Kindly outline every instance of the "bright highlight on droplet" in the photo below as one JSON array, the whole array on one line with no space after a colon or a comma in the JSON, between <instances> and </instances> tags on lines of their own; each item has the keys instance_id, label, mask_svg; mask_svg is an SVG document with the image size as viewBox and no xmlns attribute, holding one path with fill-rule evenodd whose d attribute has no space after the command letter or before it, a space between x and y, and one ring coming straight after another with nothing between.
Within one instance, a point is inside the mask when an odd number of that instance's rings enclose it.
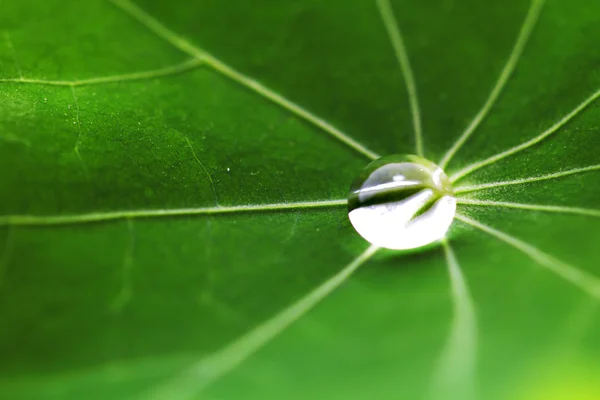
<instances>
[{"instance_id":1,"label":"bright highlight on droplet","mask_svg":"<svg viewBox=\"0 0 600 400\"><path fill-rule=\"evenodd\" d=\"M351 186L348 202L350 221L358 233L369 242L380 247L397 250L413 249L428 245L444 237L454 218L456 210L456 202L450 180L441 168L426 159L413 155L393 155L380 158L369 164Z\"/></svg>"}]
</instances>

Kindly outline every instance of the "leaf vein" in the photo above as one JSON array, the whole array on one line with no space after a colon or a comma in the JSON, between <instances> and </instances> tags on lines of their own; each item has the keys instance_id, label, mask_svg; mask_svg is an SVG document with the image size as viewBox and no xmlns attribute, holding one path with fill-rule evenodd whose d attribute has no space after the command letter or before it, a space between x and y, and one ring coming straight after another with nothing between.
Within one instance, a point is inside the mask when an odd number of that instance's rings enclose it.
<instances>
[{"instance_id":1,"label":"leaf vein","mask_svg":"<svg viewBox=\"0 0 600 400\"><path fill-rule=\"evenodd\" d=\"M448 392L464 400L477 399L475 385L478 334L475 307L465 278L457 258L448 240L444 238L442 242L451 285L451 290L454 313L450 332L440 358L433 382L434 394L433 399L447 399Z\"/></svg>"},{"instance_id":2,"label":"leaf vein","mask_svg":"<svg viewBox=\"0 0 600 400\"><path fill-rule=\"evenodd\" d=\"M213 179L211 175L203 163L198 157L192 144L187 136L183 135L184 138L187 144L187 145L191 151L194 158L198 164L199 164L209 180L215 201L215 203L218 207L219 203L219 200Z\"/></svg>"},{"instance_id":3,"label":"leaf vein","mask_svg":"<svg viewBox=\"0 0 600 400\"><path fill-rule=\"evenodd\" d=\"M85 86L133 81L151 80L160 77L165 77L179 74L199 68L202 64L201 60L194 58L178 64L161 68L160 69L108 76L95 77L86 79L69 81L67 80L50 80L27 78L8 78L0 79L0 83L12 83L35 84L53 86L71 86L69 87Z\"/></svg>"},{"instance_id":4,"label":"leaf vein","mask_svg":"<svg viewBox=\"0 0 600 400\"><path fill-rule=\"evenodd\" d=\"M600 89L599 89L586 99L574 109L548 129L537 136L520 144L500 153L478 162L476 162L462 169L450 177L451 181L455 182L463 178L469 174L483 167L490 165L533 146L541 142L556 132L570 121L600 97Z\"/></svg>"},{"instance_id":5,"label":"leaf vein","mask_svg":"<svg viewBox=\"0 0 600 400\"><path fill-rule=\"evenodd\" d=\"M124 254L122 265L122 272L121 276L122 282L121 288L111 304L111 310L116 314L120 314L130 301L133 294L132 281L132 272L134 264L135 238L134 221L130 218L126 218L129 238L126 250Z\"/></svg>"},{"instance_id":6,"label":"leaf vein","mask_svg":"<svg viewBox=\"0 0 600 400\"><path fill-rule=\"evenodd\" d=\"M497 207L511 208L547 212L572 214L576 214L594 217L600 217L600 210L589 209L576 207L562 206L531 204L508 202L492 201L458 198L457 201L458 204L478 206Z\"/></svg>"},{"instance_id":7,"label":"leaf vein","mask_svg":"<svg viewBox=\"0 0 600 400\"><path fill-rule=\"evenodd\" d=\"M378 154L374 152L345 133L324 120L253 79L246 76L232 68L212 55L187 41L176 34L129 0L108 0L133 18L137 20L158 36L182 51L202 61L224 76L251 90L295 115L316 126L355 151L371 159L379 158Z\"/></svg>"},{"instance_id":8,"label":"leaf vein","mask_svg":"<svg viewBox=\"0 0 600 400\"><path fill-rule=\"evenodd\" d=\"M41 226L81 224L119 220L129 218L153 218L183 216L228 214L235 213L244 213L307 209L326 208L348 205L346 199L329 200L283 203L278 203L258 205L245 205L191 208L168 209L148 209L95 212L80 214L39 216L41 215L6 215L0 216L0 226Z\"/></svg>"},{"instance_id":9,"label":"leaf vein","mask_svg":"<svg viewBox=\"0 0 600 400\"><path fill-rule=\"evenodd\" d=\"M380 12L383 22L402 72L408 94L415 137L416 154L420 156L424 156L423 143L422 122L415 79L401 31L398 24L389 0L375 0Z\"/></svg>"},{"instance_id":10,"label":"leaf vein","mask_svg":"<svg viewBox=\"0 0 600 400\"><path fill-rule=\"evenodd\" d=\"M10 33L7 31L4 32L5 40L9 49L12 54L14 62L19 78L23 78L23 75L18 56L14 46L10 37Z\"/></svg>"},{"instance_id":11,"label":"leaf vein","mask_svg":"<svg viewBox=\"0 0 600 400\"><path fill-rule=\"evenodd\" d=\"M201 359L176 377L157 388L152 389L153 399L184 400L196 396L217 380L234 369L310 311L347 280L357 269L371 258L380 249L375 246L370 246L335 275L282 311L214 354Z\"/></svg>"},{"instance_id":12,"label":"leaf vein","mask_svg":"<svg viewBox=\"0 0 600 400\"><path fill-rule=\"evenodd\" d=\"M578 287L592 296L600 300L600 279L592 274L557 259L520 239L514 237L506 233L486 225L476 220L472 219L457 213L456 218L465 223L490 235L501 241L506 243L522 252L538 263L546 268L553 273Z\"/></svg>"},{"instance_id":13,"label":"leaf vein","mask_svg":"<svg viewBox=\"0 0 600 400\"><path fill-rule=\"evenodd\" d=\"M508 181L503 181L484 183L483 184L459 186L454 189L455 194L475 192L498 187L516 185L540 181L549 180L571 175L592 171L600 170L600 164L594 165L562 171L545 175L529 177Z\"/></svg>"},{"instance_id":14,"label":"leaf vein","mask_svg":"<svg viewBox=\"0 0 600 400\"><path fill-rule=\"evenodd\" d=\"M545 0L531 0L531 4L511 53L494 86L483 106L457 140L446 153L442 158L438 164L444 170L453 157L464 144L471 136L476 129L489 113L493 107L507 82L513 73L527 43L531 33L537 21Z\"/></svg>"}]
</instances>

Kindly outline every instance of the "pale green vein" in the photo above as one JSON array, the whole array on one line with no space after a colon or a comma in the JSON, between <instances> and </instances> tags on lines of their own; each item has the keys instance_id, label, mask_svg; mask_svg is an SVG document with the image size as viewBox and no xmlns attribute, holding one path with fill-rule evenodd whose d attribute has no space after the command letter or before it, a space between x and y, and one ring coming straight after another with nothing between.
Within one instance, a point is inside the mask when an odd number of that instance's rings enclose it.
<instances>
[{"instance_id":1,"label":"pale green vein","mask_svg":"<svg viewBox=\"0 0 600 400\"><path fill-rule=\"evenodd\" d=\"M77 156L80 162L83 164L83 161L81 155L79 151L79 146L81 139L81 134L80 111L78 101L75 90L76 89L72 86L70 87L75 107L76 115L76 121L77 129L78 133L76 142L73 150Z\"/></svg>"},{"instance_id":2,"label":"pale green vein","mask_svg":"<svg viewBox=\"0 0 600 400\"><path fill-rule=\"evenodd\" d=\"M600 279L597 277L573 266L559 260L549 255L529 244L508 234L483 224L475 220L457 213L456 218L463 222L472 226L508 244L524 253L537 262L558 276L575 285L597 299L600 299Z\"/></svg>"},{"instance_id":3,"label":"pale green vein","mask_svg":"<svg viewBox=\"0 0 600 400\"><path fill-rule=\"evenodd\" d=\"M110 83L119 83L131 81L147 80L179 74L191 70L195 69L202 65L202 61L195 58L179 64L154 70L144 71L125 74L91 78L71 81L65 80L50 80L22 78L14 78L0 79L0 83L13 83L34 84L56 86L68 86L72 87L94 85Z\"/></svg>"},{"instance_id":4,"label":"pale green vein","mask_svg":"<svg viewBox=\"0 0 600 400\"><path fill-rule=\"evenodd\" d=\"M357 269L374 255L379 248L375 246L371 246L345 266L342 270L296 302L284 310L216 353L202 359L184 371L177 377L156 388L151 391L153 400L181 400L194 398L214 382L238 366L316 306L350 277Z\"/></svg>"},{"instance_id":5,"label":"pale green vein","mask_svg":"<svg viewBox=\"0 0 600 400\"><path fill-rule=\"evenodd\" d=\"M231 79L248 88L253 90L276 104L311 123L318 127L357 152L362 154L371 159L376 159L381 156L374 152L329 123L278 94L269 89L260 83L241 74L215 58L209 54L205 54L203 59L207 64L212 66L217 71Z\"/></svg>"},{"instance_id":6,"label":"pale green vein","mask_svg":"<svg viewBox=\"0 0 600 400\"><path fill-rule=\"evenodd\" d=\"M130 301L133 293L132 284L132 273L134 262L135 238L135 233L133 220L130 218L126 218L129 239L122 263L122 283L121 288L111 305L111 310L115 313L119 314Z\"/></svg>"},{"instance_id":7,"label":"pale green vein","mask_svg":"<svg viewBox=\"0 0 600 400\"><path fill-rule=\"evenodd\" d=\"M23 76L19 61L16 50L15 50L14 46L10 37L10 33L6 30L4 33L6 43L11 53L12 53L14 62L19 78L22 78Z\"/></svg>"},{"instance_id":8,"label":"pale green vein","mask_svg":"<svg viewBox=\"0 0 600 400\"><path fill-rule=\"evenodd\" d=\"M471 136L476 129L489 113L515 69L538 18L545 0L532 0L530 7L508 60L503 69L489 96L483 106L470 123L462 134L446 153L438 164L441 168L445 168L453 157L457 152Z\"/></svg>"},{"instance_id":9,"label":"pale green vein","mask_svg":"<svg viewBox=\"0 0 600 400\"><path fill-rule=\"evenodd\" d=\"M244 326L247 322L243 317L228 305L217 298L215 296L210 290L206 290L201 292L197 299L198 306L209 308L218 316L220 320L224 321L233 325Z\"/></svg>"},{"instance_id":10,"label":"pale green vein","mask_svg":"<svg viewBox=\"0 0 600 400\"><path fill-rule=\"evenodd\" d=\"M4 249L0 257L0 288L3 282L6 271L10 263L10 259L11 259L14 248L14 233L12 228L9 228L7 234L5 241Z\"/></svg>"},{"instance_id":11,"label":"pale green vein","mask_svg":"<svg viewBox=\"0 0 600 400\"><path fill-rule=\"evenodd\" d=\"M295 214L294 212L294 221L290 230L287 236L282 241L282 243L286 243L290 241L292 239L296 232L297 224L298 226L299 216L300 215L297 211Z\"/></svg>"},{"instance_id":12,"label":"pale green vein","mask_svg":"<svg viewBox=\"0 0 600 400\"><path fill-rule=\"evenodd\" d=\"M401 31L395 17L389 0L376 0L377 5L393 48L406 84L409 100L415 137L416 154L423 156L423 139L421 118L417 92L414 76L410 63L408 55Z\"/></svg>"},{"instance_id":13,"label":"pale green vein","mask_svg":"<svg viewBox=\"0 0 600 400\"><path fill-rule=\"evenodd\" d=\"M600 164L594 165L562 171L545 175L529 177L508 181L491 182L482 184L459 186L454 189L455 194L474 192L494 188L507 186L524 184L534 182L555 179L571 175L593 171L600 170Z\"/></svg>"},{"instance_id":14,"label":"pale green vein","mask_svg":"<svg viewBox=\"0 0 600 400\"><path fill-rule=\"evenodd\" d=\"M134 358L119 357L109 358L98 363L83 364L73 368L67 368L56 371L48 371L43 374L14 374L10 376L4 374L0 376L0 385L3 399L43 399L54 398L59 399L82 398L75 393L88 393L95 388L115 388L122 385L128 385L133 382L143 380L149 382L160 380L167 374L175 370L179 370L193 361L193 356L189 354L158 354L149 356L141 355ZM113 400L114 397L100 397L109 400ZM116 396L121 400L123 397Z\"/></svg>"},{"instance_id":15,"label":"pale green vein","mask_svg":"<svg viewBox=\"0 0 600 400\"><path fill-rule=\"evenodd\" d=\"M371 159L379 158L378 154L369 149L329 123L263 85L255 80L240 73L207 52L194 45L176 34L129 0L108 0L144 25L158 36L180 50L202 61L224 76L253 91L272 102L316 126L351 148Z\"/></svg>"},{"instance_id":16,"label":"pale green vein","mask_svg":"<svg viewBox=\"0 0 600 400\"><path fill-rule=\"evenodd\" d=\"M582 208L565 206L544 205L507 202L479 200L460 198L456 200L458 204L462 204L475 206L498 207L529 210L547 212L571 214L575 214L594 217L600 217L600 210Z\"/></svg>"},{"instance_id":17,"label":"pale green vein","mask_svg":"<svg viewBox=\"0 0 600 400\"><path fill-rule=\"evenodd\" d=\"M189 147L195 160L200 166L209 180L215 201L215 202L218 206L219 202L219 201L216 189L211 175L204 165L203 163L198 157L192 144L187 136L183 135L188 147Z\"/></svg>"},{"instance_id":18,"label":"pale green vein","mask_svg":"<svg viewBox=\"0 0 600 400\"><path fill-rule=\"evenodd\" d=\"M232 213L266 212L270 211L325 208L347 205L347 200L342 199L338 200L311 201L303 202L281 203L257 205L222 206L202 208L158 209L125 210L119 211L95 212L82 214L38 216L36 215L0 215L0 226L41 226L58 225L79 224L110 221L129 218L133 219L138 218L151 218L185 216L225 214Z\"/></svg>"},{"instance_id":19,"label":"pale green vein","mask_svg":"<svg viewBox=\"0 0 600 400\"><path fill-rule=\"evenodd\" d=\"M31 142L27 139L10 132L4 132L0 133L0 139L8 143L17 143L27 147L31 147Z\"/></svg>"},{"instance_id":20,"label":"pale green vein","mask_svg":"<svg viewBox=\"0 0 600 400\"><path fill-rule=\"evenodd\" d=\"M462 169L450 177L453 183L463 178L469 174L481 168L495 163L501 160L517 153L533 146L541 142L556 132L581 112L600 97L600 89L599 89L580 104L573 110L548 129L537 136L507 150L483 160L472 164Z\"/></svg>"},{"instance_id":21,"label":"pale green vein","mask_svg":"<svg viewBox=\"0 0 600 400\"><path fill-rule=\"evenodd\" d=\"M435 374L432 386L433 390L432 399L447 399L448 393L452 393L454 397L464 400L476 400L475 380L478 338L475 308L464 276L455 254L448 241L444 239L442 243L444 249L451 285L452 299L454 314L450 332Z\"/></svg>"},{"instance_id":22,"label":"pale green vein","mask_svg":"<svg viewBox=\"0 0 600 400\"><path fill-rule=\"evenodd\" d=\"M80 152L79 147L81 141L82 133L80 118L80 110L78 101L75 89L72 85L70 88L75 108L75 123L77 127L77 138L73 150L77 158L82 166L84 174L88 182L92 182L91 181L89 173L87 166L83 160Z\"/></svg>"}]
</instances>

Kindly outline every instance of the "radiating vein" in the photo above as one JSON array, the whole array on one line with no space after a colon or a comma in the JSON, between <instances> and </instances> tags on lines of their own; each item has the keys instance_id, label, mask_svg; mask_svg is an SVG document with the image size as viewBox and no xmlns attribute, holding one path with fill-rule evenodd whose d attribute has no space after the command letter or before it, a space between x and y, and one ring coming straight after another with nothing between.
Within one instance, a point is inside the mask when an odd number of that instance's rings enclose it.
<instances>
[{"instance_id":1,"label":"radiating vein","mask_svg":"<svg viewBox=\"0 0 600 400\"><path fill-rule=\"evenodd\" d=\"M187 145L190 149L194 158L196 161L201 167L205 174L209 180L215 201L215 204L218 205L219 201L217 193L214 182L211 175L204 165L204 164L198 157L192 144L187 136L183 135L183 136L186 141Z\"/></svg>"},{"instance_id":2,"label":"radiating vein","mask_svg":"<svg viewBox=\"0 0 600 400\"><path fill-rule=\"evenodd\" d=\"M533 146L541 142L556 132L596 100L600 97L600 89L599 89L586 99L573 110L548 129L537 136L507 150L483 160L472 164L462 169L450 177L453 183L463 178L469 174L481 168L495 163L501 160Z\"/></svg>"},{"instance_id":3,"label":"radiating vein","mask_svg":"<svg viewBox=\"0 0 600 400\"><path fill-rule=\"evenodd\" d=\"M8 47L12 54L16 70L19 77L20 78L24 77L23 76L18 57L10 36L10 33L7 31L4 32L6 42Z\"/></svg>"},{"instance_id":4,"label":"radiating vein","mask_svg":"<svg viewBox=\"0 0 600 400\"><path fill-rule=\"evenodd\" d=\"M121 288L111 305L111 310L116 313L120 313L123 309L130 301L133 293L132 284L132 273L134 262L135 236L134 225L133 219L129 218L127 220L128 237L129 236L126 250L124 256L122 266L122 281Z\"/></svg>"},{"instance_id":5,"label":"radiating vein","mask_svg":"<svg viewBox=\"0 0 600 400\"><path fill-rule=\"evenodd\" d=\"M443 400L448 399L448 393L452 393L453 397L463 400L476 400L475 380L477 351L477 329L475 308L466 282L455 254L450 244L445 238L442 242L445 254L451 285L454 314L451 329L434 377L432 398Z\"/></svg>"},{"instance_id":6,"label":"radiating vein","mask_svg":"<svg viewBox=\"0 0 600 400\"><path fill-rule=\"evenodd\" d=\"M96 212L80 214L64 215L0 215L0 226L37 226L60 225L79 224L110 221L129 218L152 218L182 216L205 215L236 213L265 212L271 211L322 208L348 205L345 199L333 200L314 201L257 205L222 206L201 208L121 210L117 211Z\"/></svg>"},{"instance_id":7,"label":"radiating vein","mask_svg":"<svg viewBox=\"0 0 600 400\"><path fill-rule=\"evenodd\" d=\"M489 113L515 69L538 18L545 0L531 0L531 4L516 41L511 53L498 79L483 106L470 123L462 134L446 153L438 164L444 170L453 157L464 144L471 136L476 129Z\"/></svg>"},{"instance_id":8,"label":"radiating vein","mask_svg":"<svg viewBox=\"0 0 600 400\"><path fill-rule=\"evenodd\" d=\"M462 204L475 206L498 207L531 210L537 211L558 213L573 214L595 217L600 217L600 210L582 208L565 206L544 205L536 204L530 204L509 202L491 201L460 198L456 200L458 204Z\"/></svg>"},{"instance_id":9,"label":"radiating vein","mask_svg":"<svg viewBox=\"0 0 600 400\"><path fill-rule=\"evenodd\" d=\"M152 390L152 399L157 400L186 400L196 396L217 380L234 369L280 334L291 325L311 310L342 284L363 264L377 252L378 247L371 246L345 266L342 270L296 302L281 312L214 354L202 359L183 372L179 376Z\"/></svg>"},{"instance_id":10,"label":"radiating vein","mask_svg":"<svg viewBox=\"0 0 600 400\"><path fill-rule=\"evenodd\" d=\"M179 74L197 68L202 65L202 61L196 58L193 58L182 63L154 70L144 71L118 75L88 78L88 79L68 81L69 80L52 80L21 78L8 78L0 79L0 83L13 83L34 84L54 86L69 86L73 87L103 84L110 83L118 83L130 81L147 80Z\"/></svg>"},{"instance_id":11,"label":"radiating vein","mask_svg":"<svg viewBox=\"0 0 600 400\"><path fill-rule=\"evenodd\" d=\"M600 170L600 164L579 168L575 168L545 175L535 176L518 179L515 180L492 182L474 185L459 186L454 189L454 193L458 194L463 193L474 192L494 188L507 186L524 184L534 182L555 179L571 175L593 171Z\"/></svg>"},{"instance_id":12,"label":"radiating vein","mask_svg":"<svg viewBox=\"0 0 600 400\"><path fill-rule=\"evenodd\" d=\"M31 147L31 143L29 139L22 137L10 132L3 132L1 133L0 134L0 139L9 143L17 143L27 147Z\"/></svg>"},{"instance_id":13,"label":"radiating vein","mask_svg":"<svg viewBox=\"0 0 600 400\"><path fill-rule=\"evenodd\" d=\"M389 0L375 0L381 14L385 27L393 48L406 84L409 100L415 137L416 153L418 155L423 156L423 144L422 125L416 85L409 59L400 28L397 22Z\"/></svg>"},{"instance_id":14,"label":"radiating vein","mask_svg":"<svg viewBox=\"0 0 600 400\"><path fill-rule=\"evenodd\" d=\"M351 148L371 159L379 158L378 154L372 151L337 128L298 105L253 79L237 71L202 49L183 39L129 0L108 0L144 25L158 36L180 50L202 61L216 71L243 86L253 91L297 116L318 127Z\"/></svg>"},{"instance_id":15,"label":"radiating vein","mask_svg":"<svg viewBox=\"0 0 600 400\"><path fill-rule=\"evenodd\" d=\"M504 232L503 232L460 214L456 214L456 218L508 244L524 253L535 261L560 277L573 284L588 293L595 298L600 299L600 279L597 277L551 256L531 245Z\"/></svg>"}]
</instances>

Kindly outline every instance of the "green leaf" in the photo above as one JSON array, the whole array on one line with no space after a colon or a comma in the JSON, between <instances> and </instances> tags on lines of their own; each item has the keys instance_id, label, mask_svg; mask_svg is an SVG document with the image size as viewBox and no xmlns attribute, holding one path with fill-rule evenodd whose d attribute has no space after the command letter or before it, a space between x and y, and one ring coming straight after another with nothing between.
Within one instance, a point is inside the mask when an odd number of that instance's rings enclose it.
<instances>
[{"instance_id":1,"label":"green leaf","mask_svg":"<svg viewBox=\"0 0 600 400\"><path fill-rule=\"evenodd\" d=\"M540 399L600 397L600 320L596 311L600 292L598 136L600 81L597 15L600 3L591 0L429 1L236 1L226 5L219 1L94 0L82 2L28 0L0 2L0 97L0 394L6 399L309 399ZM347 187L363 166L380 154L419 153L445 167L456 183L460 214L443 244L420 252L398 253L371 248L351 228L344 208Z\"/></svg>"}]
</instances>

